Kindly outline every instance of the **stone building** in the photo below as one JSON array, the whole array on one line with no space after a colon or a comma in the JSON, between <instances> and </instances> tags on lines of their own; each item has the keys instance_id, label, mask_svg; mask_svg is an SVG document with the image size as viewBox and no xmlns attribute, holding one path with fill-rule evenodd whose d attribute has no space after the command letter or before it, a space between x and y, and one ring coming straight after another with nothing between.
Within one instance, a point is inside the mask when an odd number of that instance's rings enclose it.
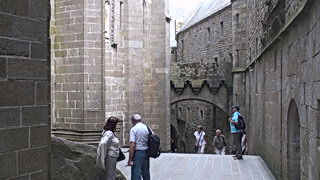
<instances>
[{"instance_id":1,"label":"stone building","mask_svg":"<svg viewBox=\"0 0 320 180\"><path fill-rule=\"evenodd\" d=\"M245 83L244 92L246 112L244 112L248 122L248 128L250 140L250 149L252 153L261 155L278 179L320 179L320 99L320 86L319 82L320 58L320 2L316 0L259 1L249 0L246 7L252 11L247 11L246 36L247 41L246 46L247 51L245 59L241 59L242 63L239 73Z\"/></svg>"},{"instance_id":2,"label":"stone building","mask_svg":"<svg viewBox=\"0 0 320 180\"><path fill-rule=\"evenodd\" d=\"M219 128L226 134L227 141L231 141L228 133L228 110L232 100L232 65L233 61L232 30L232 9L230 1L226 0L222 1L210 0L205 2L199 8L190 21L186 23L178 33L177 38L178 46L176 56L172 59L171 66L171 95L170 99L171 107L171 138L177 145L179 152L193 152L194 138L193 133L196 131L197 125L204 125L207 136L207 144L206 152L212 152L212 140L215 134L215 129Z\"/></svg>"},{"instance_id":3,"label":"stone building","mask_svg":"<svg viewBox=\"0 0 320 180\"><path fill-rule=\"evenodd\" d=\"M0 179L49 179L50 175L50 120L49 116L50 108L50 75L49 24L50 15L49 2L44 0L40 1L36 0L24 1L1 0L0 5L0 109Z\"/></svg>"},{"instance_id":4,"label":"stone building","mask_svg":"<svg viewBox=\"0 0 320 180\"><path fill-rule=\"evenodd\" d=\"M161 136L163 150L169 150L170 125L169 120L169 96L170 90L169 77L170 58L169 41L169 25L170 19L166 16L168 10L166 1L140 0L136 1L120 0L67 0L59 1L52 1L53 14L51 31L52 41L52 108L52 130L53 134L72 140L95 144L100 138L103 125L106 119L113 115L119 117L123 120L119 127L119 136L123 145L128 145L129 131L132 126L130 116L135 113L142 113L143 120L150 125Z\"/></svg>"},{"instance_id":5,"label":"stone building","mask_svg":"<svg viewBox=\"0 0 320 180\"><path fill-rule=\"evenodd\" d=\"M177 102L173 98L180 97L182 100L185 93L193 104L193 107L202 108L201 103L196 103L203 90L203 81L196 81L183 72L193 73L204 72L200 66L191 67L187 65L181 66L182 62L186 61L190 63L196 59L201 60L209 51L219 50L219 46L231 40L230 51L224 51L232 54L232 74L221 74L233 95L226 105L231 103L240 105L242 114L247 122L247 131L249 139L249 153L261 155L278 179L320 179L320 91L319 77L320 61L320 1L314 0L231 0L229 21L232 21L230 33L220 41L214 42L205 51L204 46L209 39L204 33L220 28L221 24L216 23L209 30L205 22L215 19L215 13L206 19L197 19L195 24L178 34L177 62L172 62L172 74L171 103ZM185 102L180 106L171 106L173 116L171 120L172 125L181 123L181 119L185 124L184 109ZM218 78L208 76L206 83ZM207 93L204 97L208 100L212 98ZM195 27L199 28L193 34L191 29ZM225 99L220 94L216 100ZM230 85L227 78L231 76L232 81ZM211 128L212 124L204 123ZM211 5L212 10L217 6Z\"/></svg>"}]
</instances>

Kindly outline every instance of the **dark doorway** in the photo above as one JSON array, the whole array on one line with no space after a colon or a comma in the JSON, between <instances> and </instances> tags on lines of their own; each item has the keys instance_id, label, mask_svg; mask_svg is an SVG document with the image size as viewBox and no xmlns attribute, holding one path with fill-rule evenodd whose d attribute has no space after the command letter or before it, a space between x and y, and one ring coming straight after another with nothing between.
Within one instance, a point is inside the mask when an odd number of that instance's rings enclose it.
<instances>
[{"instance_id":1,"label":"dark doorway","mask_svg":"<svg viewBox=\"0 0 320 180\"><path fill-rule=\"evenodd\" d=\"M176 128L172 125L171 126L171 131L170 129L171 133L171 142L170 140L171 144L171 152L177 152L178 146L178 136Z\"/></svg>"},{"instance_id":2,"label":"dark doorway","mask_svg":"<svg viewBox=\"0 0 320 180\"><path fill-rule=\"evenodd\" d=\"M287 168L288 166L287 173L287 179L290 180L300 180L300 125L298 109L297 105L295 101L296 100L291 100L289 107L287 118L288 122L287 131L288 142L287 147L288 151L287 152Z\"/></svg>"}]
</instances>

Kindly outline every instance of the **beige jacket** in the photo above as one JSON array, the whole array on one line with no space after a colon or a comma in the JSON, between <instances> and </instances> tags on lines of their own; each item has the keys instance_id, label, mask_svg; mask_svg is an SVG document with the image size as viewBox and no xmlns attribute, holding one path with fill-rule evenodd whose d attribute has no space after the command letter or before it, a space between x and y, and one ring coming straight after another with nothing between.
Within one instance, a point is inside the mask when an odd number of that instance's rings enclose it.
<instances>
[{"instance_id":1,"label":"beige jacket","mask_svg":"<svg viewBox=\"0 0 320 180\"><path fill-rule=\"evenodd\" d=\"M112 131L103 131L102 134L103 137L102 137L97 150L97 162L100 163L105 167L105 159L107 155L111 157L113 157L117 158L119 155L119 140L114 134Z\"/></svg>"}]
</instances>

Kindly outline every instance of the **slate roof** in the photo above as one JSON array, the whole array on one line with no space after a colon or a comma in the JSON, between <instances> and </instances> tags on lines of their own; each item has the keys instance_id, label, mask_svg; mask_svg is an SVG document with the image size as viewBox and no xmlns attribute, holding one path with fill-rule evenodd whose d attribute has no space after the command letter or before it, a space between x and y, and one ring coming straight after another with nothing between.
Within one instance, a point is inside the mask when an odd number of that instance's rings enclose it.
<instances>
[{"instance_id":1,"label":"slate roof","mask_svg":"<svg viewBox=\"0 0 320 180\"><path fill-rule=\"evenodd\" d=\"M232 4L230 0L204 0L204 1L197 10L190 20L181 28L180 32L185 30L202 20L215 13Z\"/></svg>"}]
</instances>

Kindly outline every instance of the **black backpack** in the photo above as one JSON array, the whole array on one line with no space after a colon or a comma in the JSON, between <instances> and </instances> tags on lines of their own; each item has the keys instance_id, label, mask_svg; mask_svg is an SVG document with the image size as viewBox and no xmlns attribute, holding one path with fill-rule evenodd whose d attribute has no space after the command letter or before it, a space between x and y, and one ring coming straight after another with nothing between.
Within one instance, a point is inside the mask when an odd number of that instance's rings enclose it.
<instances>
[{"instance_id":1,"label":"black backpack","mask_svg":"<svg viewBox=\"0 0 320 180\"><path fill-rule=\"evenodd\" d=\"M245 122L244 118L240 115L238 117L238 123L239 124L235 125L236 129L241 130L245 130L246 125Z\"/></svg>"},{"instance_id":2,"label":"black backpack","mask_svg":"<svg viewBox=\"0 0 320 180\"><path fill-rule=\"evenodd\" d=\"M159 135L158 137L155 133L154 135L148 126L147 126L149 134L148 141L148 147L149 147L147 151L148 156L154 158L158 158L160 156L161 152L160 144L160 140Z\"/></svg>"}]
</instances>

